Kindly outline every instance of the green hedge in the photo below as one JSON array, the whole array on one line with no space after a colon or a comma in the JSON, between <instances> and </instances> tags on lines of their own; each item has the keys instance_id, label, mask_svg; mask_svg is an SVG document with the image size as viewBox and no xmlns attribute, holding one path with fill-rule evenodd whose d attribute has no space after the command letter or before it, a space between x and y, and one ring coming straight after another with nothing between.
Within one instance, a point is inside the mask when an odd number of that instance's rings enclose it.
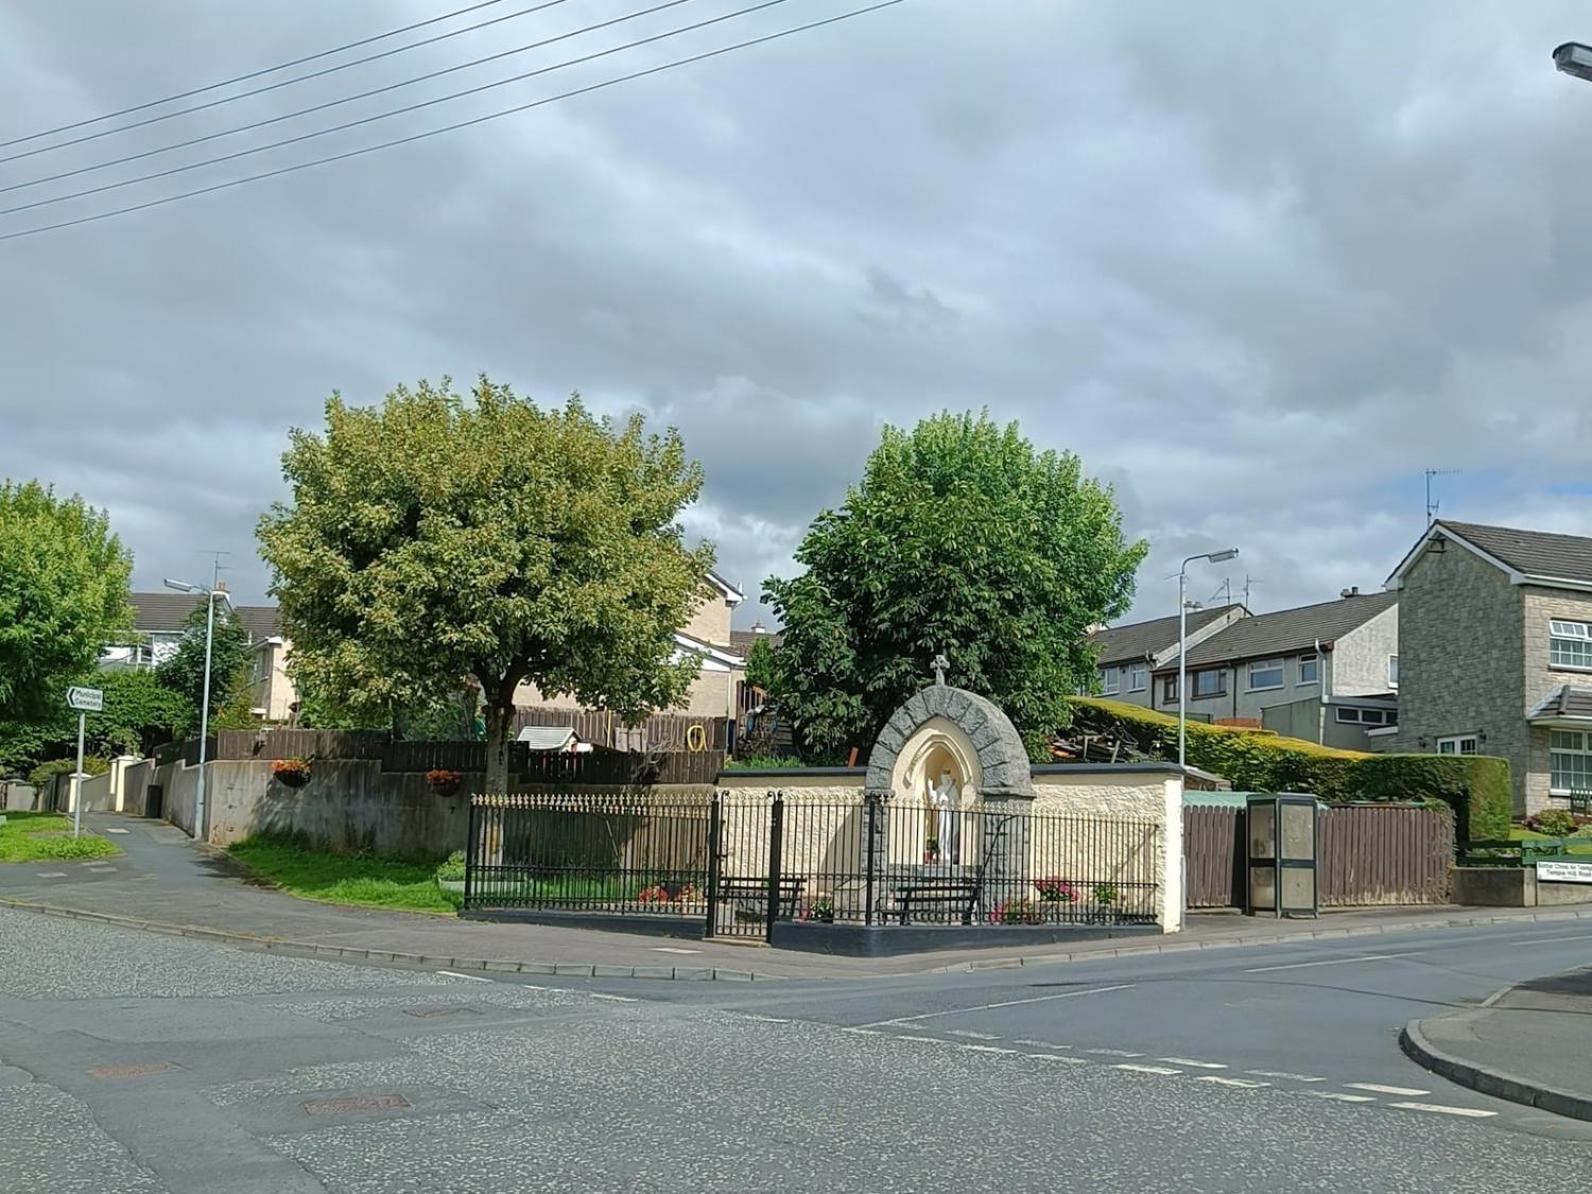
<instances>
[{"instance_id":1,"label":"green hedge","mask_svg":"<svg viewBox=\"0 0 1592 1194\"><path fill-rule=\"evenodd\" d=\"M1513 806L1509 770L1506 760L1481 756L1379 755L1339 749L1263 731L1245 730L1190 721L1187 725L1187 758L1190 765L1223 776L1239 790L1263 792L1305 791L1330 802L1438 800L1455 810L1458 841L1506 838ZM1129 740L1143 753L1171 760L1177 758L1177 718L1124 703L1094 698L1074 700L1074 731L1108 734Z\"/></svg>"}]
</instances>

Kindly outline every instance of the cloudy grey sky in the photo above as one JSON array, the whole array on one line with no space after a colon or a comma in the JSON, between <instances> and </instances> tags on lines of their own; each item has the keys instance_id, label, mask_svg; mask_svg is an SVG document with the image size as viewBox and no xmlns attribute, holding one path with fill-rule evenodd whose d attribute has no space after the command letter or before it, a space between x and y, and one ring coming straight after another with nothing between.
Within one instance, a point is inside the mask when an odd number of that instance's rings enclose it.
<instances>
[{"instance_id":1,"label":"cloudy grey sky","mask_svg":"<svg viewBox=\"0 0 1592 1194\"><path fill-rule=\"evenodd\" d=\"M549 402L576 388L604 410L640 406L681 427L709 482L689 525L718 542L723 573L755 592L819 508L839 500L884 423L985 404L1042 445L1069 448L1116 488L1129 529L1153 542L1135 612L1172 613L1179 556L1236 542L1241 561L1198 575L1194 596L1255 576L1254 608L1268 610L1379 584L1423 526L1422 469L1462 469L1438 481L1444 512L1465 519L1592 533L1592 217L1592 87L1555 73L1548 54L1560 40L1592 40L1592 11L1569 0L1215 0L910 0L863 18L401 148L80 227L0 242L0 475L42 478L106 506L136 557L136 584L203 573L206 549L229 550L233 589L257 599L268 581L252 540L258 512L283 492L277 463L289 425L315 425L328 392L373 402L399 380L487 372ZM336 4L22 2L0 7L0 141L135 104L465 6L465 0L349 0ZM332 137L1 217L0 235L164 196L474 116L855 7L865 0L791 0L721 25ZM51 153L0 163L2 188L323 102L647 8L658 0L568 0L547 10L318 80ZM756 0L690 0L652 16L275 127L0 196L5 209L217 155L501 78L745 7ZM533 0L507 0L364 53L528 7ZM50 144L47 138L0 148L0 158Z\"/></svg>"}]
</instances>

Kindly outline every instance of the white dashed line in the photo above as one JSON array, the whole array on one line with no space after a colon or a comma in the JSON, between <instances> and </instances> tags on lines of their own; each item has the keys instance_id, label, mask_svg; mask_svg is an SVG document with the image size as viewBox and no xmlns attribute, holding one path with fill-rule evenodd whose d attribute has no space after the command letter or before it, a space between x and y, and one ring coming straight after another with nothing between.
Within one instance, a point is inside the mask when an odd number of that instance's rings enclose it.
<instances>
[{"instance_id":1,"label":"white dashed line","mask_svg":"<svg viewBox=\"0 0 1592 1194\"><path fill-rule=\"evenodd\" d=\"M1175 1076L1181 1074L1180 1070L1159 1066L1124 1063L1110 1067L1117 1070L1165 1076Z\"/></svg>"},{"instance_id":2,"label":"white dashed line","mask_svg":"<svg viewBox=\"0 0 1592 1194\"><path fill-rule=\"evenodd\" d=\"M1431 1113L1474 1118L1484 1118L1497 1116L1497 1112L1487 1110L1413 1102L1393 1102L1388 1105L1395 1108Z\"/></svg>"},{"instance_id":3,"label":"white dashed line","mask_svg":"<svg viewBox=\"0 0 1592 1194\"><path fill-rule=\"evenodd\" d=\"M698 954L704 951L696 949L673 947L650 947L650 952L660 952L681 955L689 955Z\"/></svg>"},{"instance_id":4,"label":"white dashed line","mask_svg":"<svg viewBox=\"0 0 1592 1194\"><path fill-rule=\"evenodd\" d=\"M1407 957L1423 951L1406 951L1408 952L1373 955L1360 955L1314 961L1246 969L1243 973L1261 973L1292 970L1303 968L1369 962Z\"/></svg>"},{"instance_id":5,"label":"white dashed line","mask_svg":"<svg viewBox=\"0 0 1592 1194\"><path fill-rule=\"evenodd\" d=\"M121 835L128 834L130 831L124 828L110 828L104 831L110 834Z\"/></svg>"},{"instance_id":6,"label":"white dashed line","mask_svg":"<svg viewBox=\"0 0 1592 1194\"><path fill-rule=\"evenodd\" d=\"M946 1035L961 1037L984 1041L993 1041L1002 1039L999 1035L966 1030L946 1030Z\"/></svg>"},{"instance_id":7,"label":"white dashed line","mask_svg":"<svg viewBox=\"0 0 1592 1194\"><path fill-rule=\"evenodd\" d=\"M1530 947L1544 944L1592 939L1592 934L1577 934L1579 935L1560 936L1537 938L1526 941L1520 941L1509 943L1513 948Z\"/></svg>"},{"instance_id":8,"label":"white dashed line","mask_svg":"<svg viewBox=\"0 0 1592 1194\"><path fill-rule=\"evenodd\" d=\"M1015 1055L1017 1050L981 1044L960 1044L958 1048L969 1051L998 1054Z\"/></svg>"},{"instance_id":9,"label":"white dashed line","mask_svg":"<svg viewBox=\"0 0 1592 1194\"><path fill-rule=\"evenodd\" d=\"M484 977L459 973L447 970L440 970L436 973L446 976L469 980L479 982L492 982L493 980Z\"/></svg>"},{"instance_id":10,"label":"white dashed line","mask_svg":"<svg viewBox=\"0 0 1592 1194\"><path fill-rule=\"evenodd\" d=\"M1084 1059L1065 1055L1041 1053L1029 1053L1024 1055L1037 1059L1075 1065L1086 1065L1091 1064Z\"/></svg>"},{"instance_id":11,"label":"white dashed line","mask_svg":"<svg viewBox=\"0 0 1592 1194\"><path fill-rule=\"evenodd\" d=\"M1197 1081L1219 1084L1231 1087L1245 1089L1257 1089L1269 1087L1269 1083L1215 1075L1201 1075L1196 1078Z\"/></svg>"},{"instance_id":12,"label":"white dashed line","mask_svg":"<svg viewBox=\"0 0 1592 1194\"><path fill-rule=\"evenodd\" d=\"M1019 1039L1014 1043L1021 1045L1044 1049L1060 1049L1062 1050L1074 1048L1071 1045L1030 1039Z\"/></svg>"},{"instance_id":13,"label":"white dashed line","mask_svg":"<svg viewBox=\"0 0 1592 1194\"><path fill-rule=\"evenodd\" d=\"M1364 1104L1365 1103L1375 1103L1375 1099L1367 1095L1356 1095L1325 1091L1309 1091L1305 1093L1315 1097L1339 1102Z\"/></svg>"},{"instance_id":14,"label":"white dashed line","mask_svg":"<svg viewBox=\"0 0 1592 1194\"><path fill-rule=\"evenodd\" d=\"M742 1013L740 1018L764 1023L779 1024L787 1024L791 1022L788 1019L748 1013Z\"/></svg>"},{"instance_id":15,"label":"white dashed line","mask_svg":"<svg viewBox=\"0 0 1592 1194\"><path fill-rule=\"evenodd\" d=\"M591 999L615 1002L628 1003L639 1002L637 998L603 993L589 992Z\"/></svg>"},{"instance_id":16,"label":"white dashed line","mask_svg":"<svg viewBox=\"0 0 1592 1194\"><path fill-rule=\"evenodd\" d=\"M1310 1083L1321 1082L1327 1080L1323 1077L1287 1072L1250 1070L1244 1072L1252 1076Z\"/></svg>"},{"instance_id":17,"label":"white dashed line","mask_svg":"<svg viewBox=\"0 0 1592 1194\"><path fill-rule=\"evenodd\" d=\"M1143 1053L1107 1048L1087 1048L1081 1051L1094 1055L1128 1058L1135 1058L1144 1057Z\"/></svg>"},{"instance_id":18,"label":"white dashed line","mask_svg":"<svg viewBox=\"0 0 1592 1194\"><path fill-rule=\"evenodd\" d=\"M911 1023L934 1018L1028 1005L1130 989L1136 984L1121 984L1111 986L1072 991L1026 999L999 1002L971 1007L951 1009L879 1021L863 1026L873 1028Z\"/></svg>"},{"instance_id":19,"label":"white dashed line","mask_svg":"<svg viewBox=\"0 0 1592 1194\"><path fill-rule=\"evenodd\" d=\"M1344 1084L1348 1089L1361 1090L1380 1094L1393 1095L1407 1097L1428 1095L1432 1092L1426 1090L1357 1082Z\"/></svg>"},{"instance_id":20,"label":"white dashed line","mask_svg":"<svg viewBox=\"0 0 1592 1194\"><path fill-rule=\"evenodd\" d=\"M1185 1058L1168 1056L1157 1059L1173 1065L1204 1069L1228 1069L1227 1065L1220 1063L1213 1063Z\"/></svg>"},{"instance_id":21,"label":"white dashed line","mask_svg":"<svg viewBox=\"0 0 1592 1194\"><path fill-rule=\"evenodd\" d=\"M950 1043L938 1038L914 1035L896 1034L887 1034L894 1040L907 1041L921 1043L930 1043L938 1045L945 1045Z\"/></svg>"},{"instance_id":22,"label":"white dashed line","mask_svg":"<svg viewBox=\"0 0 1592 1194\"><path fill-rule=\"evenodd\" d=\"M36 877L49 879L69 877L67 872L39 872Z\"/></svg>"}]
</instances>

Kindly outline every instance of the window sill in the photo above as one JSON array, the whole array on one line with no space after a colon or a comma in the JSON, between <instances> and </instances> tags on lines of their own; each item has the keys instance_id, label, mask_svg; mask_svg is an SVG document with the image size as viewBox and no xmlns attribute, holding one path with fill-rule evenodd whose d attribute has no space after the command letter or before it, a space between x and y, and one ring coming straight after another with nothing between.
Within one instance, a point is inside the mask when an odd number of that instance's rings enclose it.
<instances>
[{"instance_id":1,"label":"window sill","mask_svg":"<svg viewBox=\"0 0 1592 1194\"><path fill-rule=\"evenodd\" d=\"M1280 691L1288 686L1284 684L1273 685L1261 687L1251 687L1244 690L1247 693L1254 693Z\"/></svg>"},{"instance_id":2,"label":"window sill","mask_svg":"<svg viewBox=\"0 0 1592 1194\"><path fill-rule=\"evenodd\" d=\"M1592 667L1572 665L1556 664L1550 662L1547 669L1552 672L1565 672L1579 674L1592 674Z\"/></svg>"}]
</instances>

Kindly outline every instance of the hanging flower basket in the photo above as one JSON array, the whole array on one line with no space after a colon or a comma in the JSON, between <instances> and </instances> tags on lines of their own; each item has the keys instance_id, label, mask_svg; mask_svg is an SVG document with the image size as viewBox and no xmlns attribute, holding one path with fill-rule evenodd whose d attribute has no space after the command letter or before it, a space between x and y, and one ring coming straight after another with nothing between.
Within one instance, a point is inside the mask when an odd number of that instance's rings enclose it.
<instances>
[{"instance_id":1,"label":"hanging flower basket","mask_svg":"<svg viewBox=\"0 0 1592 1194\"><path fill-rule=\"evenodd\" d=\"M451 770L443 769L434 769L426 773L426 779L436 794L446 797L455 795L461 790L461 777L459 773Z\"/></svg>"},{"instance_id":2,"label":"hanging flower basket","mask_svg":"<svg viewBox=\"0 0 1592 1194\"><path fill-rule=\"evenodd\" d=\"M311 766L308 761L300 758L275 760L272 765L272 776L292 788L301 788L311 780Z\"/></svg>"}]
</instances>

